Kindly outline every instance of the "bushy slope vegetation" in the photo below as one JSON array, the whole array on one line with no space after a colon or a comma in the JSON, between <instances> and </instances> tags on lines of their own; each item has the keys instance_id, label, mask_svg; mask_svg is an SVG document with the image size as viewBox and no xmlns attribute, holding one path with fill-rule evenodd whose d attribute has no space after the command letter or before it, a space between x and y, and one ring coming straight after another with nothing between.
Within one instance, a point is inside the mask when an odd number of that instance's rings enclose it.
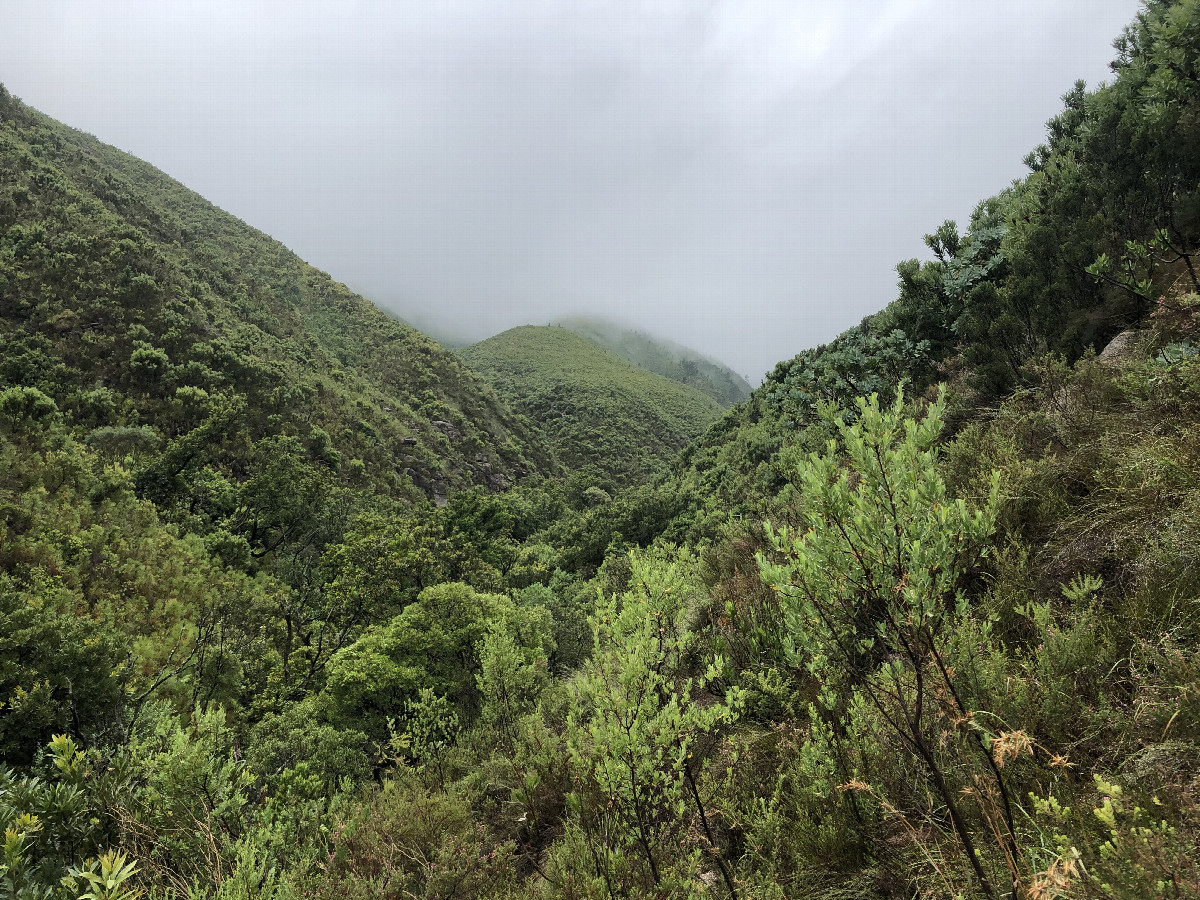
<instances>
[{"instance_id":1,"label":"bushy slope vegetation","mask_svg":"<svg viewBox=\"0 0 1200 900\"><path fill-rule=\"evenodd\" d=\"M600 482L622 486L643 482L665 471L671 457L704 430L721 413L718 403L700 391L648 371L564 327L526 326L515 328L458 351L463 361L491 381L500 395L514 408L536 423L560 461L572 472L594 472Z\"/></svg>"},{"instance_id":2,"label":"bushy slope vegetation","mask_svg":"<svg viewBox=\"0 0 1200 900\"><path fill-rule=\"evenodd\" d=\"M1029 362L1053 353L1073 362L1161 307L1161 296L1200 290L1196 269L1200 211L1200 125L1194 112L1199 98L1192 3L1149 3L1150 12L1118 40L1114 83L1088 93L1081 82L1064 97L1065 110L1048 124L1047 141L1026 156L1030 174L996 196L979 202L965 231L948 221L924 237L933 259L900 263L898 299L830 342L779 363L753 395L689 449L689 471L682 479L702 496L716 498L713 510L762 511L758 499L774 495L784 484L776 454L814 422L820 402L851 406L855 397L877 392L887 399L903 380L919 393L944 380L953 385L952 422L1030 384Z\"/></svg>"},{"instance_id":3,"label":"bushy slope vegetation","mask_svg":"<svg viewBox=\"0 0 1200 900\"><path fill-rule=\"evenodd\" d=\"M722 406L729 407L748 398L752 389L745 379L724 365L672 342L597 319L581 317L570 317L550 323L569 329L645 369L694 388L718 401Z\"/></svg>"},{"instance_id":4,"label":"bushy slope vegetation","mask_svg":"<svg viewBox=\"0 0 1200 900\"><path fill-rule=\"evenodd\" d=\"M70 398L16 379L0 388L0 896L24 898L609 898L1177 898L1200 898L1200 296L1190 257L1200 235L1196 129L1200 119L1200 1L1152 0L1119 43L1114 85L1070 95L1027 179L982 205L965 237L946 224L928 240L935 259L901 264L901 298L828 346L800 354L688 449L677 471L610 497L587 491L593 476L458 493L444 507L404 503L291 453L264 452L256 469L164 467L151 435L96 430ZM1098 360L1090 348L1130 325L1125 354ZM183 432L201 446L223 428L216 419ZM46 271L20 258L5 277Z\"/></svg>"},{"instance_id":5,"label":"bushy slope vegetation","mask_svg":"<svg viewBox=\"0 0 1200 900\"><path fill-rule=\"evenodd\" d=\"M306 459L320 459L345 480L367 482L376 490L443 496L453 488L492 481L498 487L545 461L490 391L452 356L418 332L391 319L266 236L219 210L145 163L54 122L3 93L0 97L0 355L5 383L37 388L52 398L78 428L162 457L164 447L189 458L180 469L245 472L260 441L275 440ZM195 504L185 483L158 487L180 503ZM189 432L208 428L193 450L184 449Z\"/></svg>"}]
</instances>

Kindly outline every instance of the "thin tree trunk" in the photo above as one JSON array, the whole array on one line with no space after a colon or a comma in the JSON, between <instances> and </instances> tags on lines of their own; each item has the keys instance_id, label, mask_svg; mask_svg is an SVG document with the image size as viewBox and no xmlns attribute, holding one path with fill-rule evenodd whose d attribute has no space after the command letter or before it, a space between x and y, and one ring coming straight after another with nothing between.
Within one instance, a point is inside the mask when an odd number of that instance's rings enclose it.
<instances>
[{"instance_id":1,"label":"thin tree trunk","mask_svg":"<svg viewBox=\"0 0 1200 900\"><path fill-rule=\"evenodd\" d=\"M720 871L730 893L731 900L738 900L738 896L730 873L724 861L720 850L713 837L695 781L690 770L685 765L685 779L689 786L697 808L706 837Z\"/></svg>"},{"instance_id":2,"label":"thin tree trunk","mask_svg":"<svg viewBox=\"0 0 1200 900\"><path fill-rule=\"evenodd\" d=\"M968 858L984 893L990 900L997 900L997 894L983 870L968 829L965 822L962 818L954 798L931 752L920 735L914 735L919 752L946 806L956 833L963 845L964 852Z\"/></svg>"}]
</instances>

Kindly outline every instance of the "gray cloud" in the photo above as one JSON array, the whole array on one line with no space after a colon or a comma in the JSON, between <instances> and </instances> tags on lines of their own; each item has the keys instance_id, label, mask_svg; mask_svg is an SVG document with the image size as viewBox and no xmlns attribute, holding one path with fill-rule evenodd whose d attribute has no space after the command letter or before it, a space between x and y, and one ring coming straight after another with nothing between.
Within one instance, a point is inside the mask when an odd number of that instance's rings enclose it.
<instances>
[{"instance_id":1,"label":"gray cloud","mask_svg":"<svg viewBox=\"0 0 1200 900\"><path fill-rule=\"evenodd\" d=\"M895 297L895 262L924 253L921 236L946 218L965 219L974 204L1022 174L1021 161L1075 79L1104 79L1112 40L1139 7L1135 0L1011 0L1002 4L957 0L790 0L654 0L359 2L189 2L10 0L0 8L0 77L14 93L46 112L143 157L380 303L439 333L475 340L504 328L582 311L616 317L705 351L755 379L777 361L830 337Z\"/></svg>"}]
</instances>

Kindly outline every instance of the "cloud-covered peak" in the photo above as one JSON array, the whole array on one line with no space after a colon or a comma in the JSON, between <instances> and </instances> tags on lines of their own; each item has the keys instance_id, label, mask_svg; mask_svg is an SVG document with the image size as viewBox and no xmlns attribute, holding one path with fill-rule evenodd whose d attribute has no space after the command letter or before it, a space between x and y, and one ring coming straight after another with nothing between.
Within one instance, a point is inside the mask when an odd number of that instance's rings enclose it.
<instances>
[{"instance_id":1,"label":"cloud-covered peak","mask_svg":"<svg viewBox=\"0 0 1200 900\"><path fill-rule=\"evenodd\" d=\"M1104 78L1112 40L1139 7L1135 0L1092 0L1085 14L1070 0L984 4L945 0L635 2L616 0L403 3L381 2L26 2L0 6L0 80L25 101L154 163L379 302L418 322L475 339L508 327L581 310L622 318L700 349L755 377L783 358L824 339L893 299L896 261L922 253L921 235L1009 183L1073 80Z\"/></svg>"}]
</instances>

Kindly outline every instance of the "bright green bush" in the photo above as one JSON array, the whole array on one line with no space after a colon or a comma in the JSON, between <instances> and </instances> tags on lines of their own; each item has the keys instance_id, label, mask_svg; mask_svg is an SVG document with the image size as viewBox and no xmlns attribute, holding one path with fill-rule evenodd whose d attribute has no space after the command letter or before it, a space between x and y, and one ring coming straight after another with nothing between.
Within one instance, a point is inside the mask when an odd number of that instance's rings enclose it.
<instances>
[{"instance_id":1,"label":"bright green bush","mask_svg":"<svg viewBox=\"0 0 1200 900\"><path fill-rule=\"evenodd\" d=\"M678 851L678 835L687 806L694 799L699 760L693 758L702 737L733 722L741 705L741 691L732 687L723 699L700 704L696 695L714 680L721 664L718 659L702 676L689 676L686 664L698 638L688 627L699 593L684 568L695 563L685 555L675 557L631 553L630 589L621 595L600 596L592 624L597 650L572 682L574 703L567 724L568 748L585 782L573 801L576 814L589 836L617 861L635 856L649 886L665 886L688 876L688 866L697 864L702 852L696 849L693 859ZM720 849L710 843L708 849L720 864Z\"/></svg>"}]
</instances>

